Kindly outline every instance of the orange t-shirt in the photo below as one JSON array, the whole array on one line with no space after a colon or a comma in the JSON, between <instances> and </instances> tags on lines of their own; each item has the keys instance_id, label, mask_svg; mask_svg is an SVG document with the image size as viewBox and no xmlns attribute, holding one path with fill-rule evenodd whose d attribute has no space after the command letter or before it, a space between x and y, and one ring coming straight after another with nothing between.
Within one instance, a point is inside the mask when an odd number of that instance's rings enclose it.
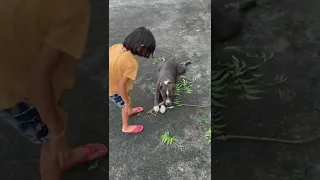
<instances>
[{"instance_id":1,"label":"orange t-shirt","mask_svg":"<svg viewBox=\"0 0 320 180\"><path fill-rule=\"evenodd\" d=\"M0 31L0 110L4 108L8 108L12 106L16 103L28 97L25 83L30 70L35 63L41 46L44 42L58 49L64 53L53 74L53 89L56 102L59 101L62 91L71 88L74 83L74 78L75 60L81 58L85 45L90 17L90 8L88 0L0 0L0 22L1 26Z\"/></svg>"},{"instance_id":2,"label":"orange t-shirt","mask_svg":"<svg viewBox=\"0 0 320 180\"><path fill-rule=\"evenodd\" d=\"M115 44L109 48L109 96L111 96L118 92L118 84L120 80L123 75L127 76L129 79L126 86L126 91L128 94L131 89L132 91L133 86L133 82L136 78L138 67L138 63L133 54L129 51L121 52L123 45L121 44Z\"/></svg>"}]
</instances>

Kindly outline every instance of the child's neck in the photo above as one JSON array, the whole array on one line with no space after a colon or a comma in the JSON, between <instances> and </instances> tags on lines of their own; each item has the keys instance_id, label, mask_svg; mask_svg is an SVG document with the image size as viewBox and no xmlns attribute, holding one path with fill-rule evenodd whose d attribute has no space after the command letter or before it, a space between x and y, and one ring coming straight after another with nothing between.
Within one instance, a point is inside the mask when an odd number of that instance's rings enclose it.
<instances>
[{"instance_id":1,"label":"child's neck","mask_svg":"<svg viewBox=\"0 0 320 180\"><path fill-rule=\"evenodd\" d=\"M122 47L120 53L123 53L129 51L124 47Z\"/></svg>"}]
</instances>

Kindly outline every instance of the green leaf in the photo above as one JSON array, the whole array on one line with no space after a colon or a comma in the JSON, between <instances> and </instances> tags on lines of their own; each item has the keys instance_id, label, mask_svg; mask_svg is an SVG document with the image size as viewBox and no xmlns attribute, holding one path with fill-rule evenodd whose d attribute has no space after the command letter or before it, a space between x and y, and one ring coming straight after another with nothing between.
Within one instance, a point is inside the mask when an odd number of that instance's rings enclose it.
<instances>
[{"instance_id":1,"label":"green leaf","mask_svg":"<svg viewBox=\"0 0 320 180\"><path fill-rule=\"evenodd\" d=\"M223 98L227 96L227 94L224 94L212 93L212 97L216 99L218 99Z\"/></svg>"},{"instance_id":2,"label":"green leaf","mask_svg":"<svg viewBox=\"0 0 320 180\"><path fill-rule=\"evenodd\" d=\"M241 46L227 46L223 49L226 50L239 50L243 47Z\"/></svg>"},{"instance_id":3,"label":"green leaf","mask_svg":"<svg viewBox=\"0 0 320 180\"><path fill-rule=\"evenodd\" d=\"M265 92L261 90L247 89L246 89L246 92L251 95L260 93Z\"/></svg>"},{"instance_id":4,"label":"green leaf","mask_svg":"<svg viewBox=\"0 0 320 180\"><path fill-rule=\"evenodd\" d=\"M236 56L232 55L233 61L234 59L235 64L239 64L240 62L238 58Z\"/></svg>"},{"instance_id":5,"label":"green leaf","mask_svg":"<svg viewBox=\"0 0 320 180\"><path fill-rule=\"evenodd\" d=\"M231 75L228 73L227 73L223 75L222 78L216 81L214 81L210 84L215 85L219 85Z\"/></svg>"},{"instance_id":6,"label":"green leaf","mask_svg":"<svg viewBox=\"0 0 320 180\"><path fill-rule=\"evenodd\" d=\"M242 85L233 85L235 86L231 86L230 89L232 89L239 90L243 88Z\"/></svg>"},{"instance_id":7,"label":"green leaf","mask_svg":"<svg viewBox=\"0 0 320 180\"><path fill-rule=\"evenodd\" d=\"M243 83L247 83L246 84L251 82L255 80L256 79L252 78L250 79L241 79L242 84Z\"/></svg>"},{"instance_id":8,"label":"green leaf","mask_svg":"<svg viewBox=\"0 0 320 180\"><path fill-rule=\"evenodd\" d=\"M266 56L265 52L263 51L261 51L262 56L261 57L261 58L265 58Z\"/></svg>"},{"instance_id":9,"label":"green leaf","mask_svg":"<svg viewBox=\"0 0 320 180\"><path fill-rule=\"evenodd\" d=\"M212 105L218 107L223 107L221 108L226 107L217 101L213 99L212 100Z\"/></svg>"},{"instance_id":10,"label":"green leaf","mask_svg":"<svg viewBox=\"0 0 320 180\"><path fill-rule=\"evenodd\" d=\"M220 125L214 125L215 130L216 129L220 129L223 128L227 126L227 124L224 124Z\"/></svg>"},{"instance_id":11,"label":"green leaf","mask_svg":"<svg viewBox=\"0 0 320 180\"><path fill-rule=\"evenodd\" d=\"M244 70L235 74L237 75L235 76L239 76L237 77L244 75L247 71L248 70Z\"/></svg>"},{"instance_id":12,"label":"green leaf","mask_svg":"<svg viewBox=\"0 0 320 180\"><path fill-rule=\"evenodd\" d=\"M268 58L268 59L272 59L274 56L274 51L271 51L271 53L269 57Z\"/></svg>"},{"instance_id":13,"label":"green leaf","mask_svg":"<svg viewBox=\"0 0 320 180\"><path fill-rule=\"evenodd\" d=\"M241 69L243 69L247 67L247 65L245 61L241 61L242 65Z\"/></svg>"},{"instance_id":14,"label":"green leaf","mask_svg":"<svg viewBox=\"0 0 320 180\"><path fill-rule=\"evenodd\" d=\"M247 68L247 69L252 70L258 69L257 68L261 65L259 64L254 66L248 67Z\"/></svg>"},{"instance_id":15,"label":"green leaf","mask_svg":"<svg viewBox=\"0 0 320 180\"><path fill-rule=\"evenodd\" d=\"M222 120L224 118L223 114L222 116L220 116L216 118L213 117L213 121L217 122Z\"/></svg>"},{"instance_id":16,"label":"green leaf","mask_svg":"<svg viewBox=\"0 0 320 180\"><path fill-rule=\"evenodd\" d=\"M249 57L253 57L251 58L255 57L255 56L249 53L245 53L246 56Z\"/></svg>"},{"instance_id":17,"label":"green leaf","mask_svg":"<svg viewBox=\"0 0 320 180\"><path fill-rule=\"evenodd\" d=\"M95 169L99 167L95 166L91 166L89 167L88 168L89 172L90 171Z\"/></svg>"},{"instance_id":18,"label":"green leaf","mask_svg":"<svg viewBox=\"0 0 320 180\"><path fill-rule=\"evenodd\" d=\"M214 80L221 76L223 74L224 70L219 70L221 71L218 71L214 73L213 74L212 79Z\"/></svg>"},{"instance_id":19,"label":"green leaf","mask_svg":"<svg viewBox=\"0 0 320 180\"><path fill-rule=\"evenodd\" d=\"M245 95L246 99L251 100L255 100L262 99L262 97L258 97L247 94Z\"/></svg>"},{"instance_id":20,"label":"green leaf","mask_svg":"<svg viewBox=\"0 0 320 180\"><path fill-rule=\"evenodd\" d=\"M226 88L228 86L226 84L222 86L216 86L211 88L213 92L220 92Z\"/></svg>"},{"instance_id":21,"label":"green leaf","mask_svg":"<svg viewBox=\"0 0 320 180\"><path fill-rule=\"evenodd\" d=\"M263 76L263 74L252 74L253 76L258 78L259 77Z\"/></svg>"},{"instance_id":22,"label":"green leaf","mask_svg":"<svg viewBox=\"0 0 320 180\"><path fill-rule=\"evenodd\" d=\"M252 89L256 87L257 86L244 84L243 87L245 89Z\"/></svg>"}]
</instances>

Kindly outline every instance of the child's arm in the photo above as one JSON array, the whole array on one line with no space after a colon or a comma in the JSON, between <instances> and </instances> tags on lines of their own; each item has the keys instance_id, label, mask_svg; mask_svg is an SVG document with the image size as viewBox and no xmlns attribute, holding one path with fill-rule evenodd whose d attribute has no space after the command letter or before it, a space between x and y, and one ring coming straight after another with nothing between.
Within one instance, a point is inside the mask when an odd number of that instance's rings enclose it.
<instances>
[{"instance_id":1,"label":"child's arm","mask_svg":"<svg viewBox=\"0 0 320 180\"><path fill-rule=\"evenodd\" d=\"M124 102L125 102L125 105L128 105L130 103L127 95L126 89L126 85L129 79L127 76L123 75L118 84L118 88L119 94Z\"/></svg>"},{"instance_id":2,"label":"child's arm","mask_svg":"<svg viewBox=\"0 0 320 180\"><path fill-rule=\"evenodd\" d=\"M53 94L52 75L56 66L59 61L59 56L62 53L57 49L52 47L46 44L44 44L38 56L37 60L35 64L32 68L30 74L28 78L27 86L29 97L28 97L31 102L37 109L42 119L49 129L49 131L58 135L58 134L63 132L65 127L57 111L54 96Z\"/></svg>"},{"instance_id":3,"label":"child's arm","mask_svg":"<svg viewBox=\"0 0 320 180\"><path fill-rule=\"evenodd\" d=\"M64 12L67 16L58 21L54 21L55 23L51 25L48 35L44 40L44 45L41 47L37 61L32 69L29 77L27 86L30 102L37 108L42 119L49 129L49 131L58 135L64 131L65 125L57 111L56 99L54 99L52 77L55 68L59 61L60 60L64 60L61 56L70 56L78 60L82 55L86 39L90 16L90 9L87 1L79 1L79 3L74 11L70 11L70 9L66 8L67 12ZM61 8L63 5L65 8L68 3L64 4L52 8Z\"/></svg>"}]
</instances>

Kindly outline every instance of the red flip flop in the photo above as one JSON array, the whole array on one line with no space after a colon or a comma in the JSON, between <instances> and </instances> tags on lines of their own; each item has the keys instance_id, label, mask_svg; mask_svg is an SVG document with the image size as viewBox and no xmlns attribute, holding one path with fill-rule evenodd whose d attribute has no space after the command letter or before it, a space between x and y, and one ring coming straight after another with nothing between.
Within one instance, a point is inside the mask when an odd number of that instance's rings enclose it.
<instances>
[{"instance_id":1,"label":"red flip flop","mask_svg":"<svg viewBox=\"0 0 320 180\"><path fill-rule=\"evenodd\" d=\"M125 134L136 134L142 132L144 128L142 125L137 125L135 129L133 131L129 132L125 132Z\"/></svg>"},{"instance_id":2,"label":"red flip flop","mask_svg":"<svg viewBox=\"0 0 320 180\"><path fill-rule=\"evenodd\" d=\"M87 152L80 160L76 161L73 162L63 167L64 170L67 170L73 167L87 162L101 158L105 156L108 152L108 150L106 146L102 144L88 144L80 146L77 148L83 148L88 150Z\"/></svg>"},{"instance_id":3,"label":"red flip flop","mask_svg":"<svg viewBox=\"0 0 320 180\"><path fill-rule=\"evenodd\" d=\"M132 111L131 115L132 115L142 112L144 109L141 107L136 107L132 109Z\"/></svg>"}]
</instances>

